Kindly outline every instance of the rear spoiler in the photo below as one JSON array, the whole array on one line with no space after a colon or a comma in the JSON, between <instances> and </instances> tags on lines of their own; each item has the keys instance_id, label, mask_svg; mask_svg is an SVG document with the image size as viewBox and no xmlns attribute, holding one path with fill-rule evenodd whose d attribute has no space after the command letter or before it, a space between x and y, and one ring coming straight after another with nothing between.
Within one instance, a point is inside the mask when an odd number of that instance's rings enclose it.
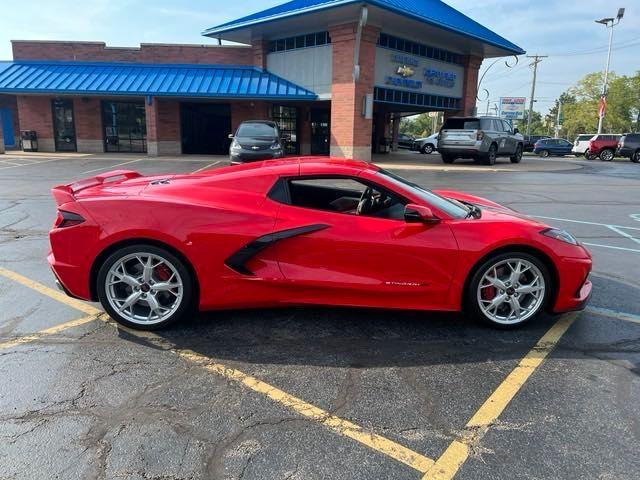
<instances>
[{"instance_id":1,"label":"rear spoiler","mask_svg":"<svg viewBox=\"0 0 640 480\"><path fill-rule=\"evenodd\" d=\"M143 175L135 171L127 170L114 170L112 171L103 173L99 175L80 180L71 184L57 186L52 189L52 193L58 206L62 205L66 203L76 201L75 194L84 189L104 184L108 181L125 180L141 177Z\"/></svg>"}]
</instances>

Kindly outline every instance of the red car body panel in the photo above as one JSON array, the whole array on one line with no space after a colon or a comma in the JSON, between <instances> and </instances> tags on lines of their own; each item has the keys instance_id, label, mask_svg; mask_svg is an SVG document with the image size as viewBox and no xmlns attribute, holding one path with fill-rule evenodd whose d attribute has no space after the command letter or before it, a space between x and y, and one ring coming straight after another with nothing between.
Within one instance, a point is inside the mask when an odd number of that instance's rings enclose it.
<instances>
[{"instance_id":1,"label":"red car body panel","mask_svg":"<svg viewBox=\"0 0 640 480\"><path fill-rule=\"evenodd\" d=\"M463 292L470 274L482 259L499 249L516 247L537 253L547 260L558 289L551 309L557 312L580 308L590 296L591 284L586 280L591 268L591 256L584 247L569 244L540 234L548 226L486 199L451 191L439 191L442 196L482 206L482 218L457 219L452 217L381 175L375 165L349 160L307 157L245 164L199 174L143 177L133 172L115 172L53 189L59 210L79 214L86 220L78 225L61 228L54 226L50 233L51 251L48 262L69 295L95 301L95 273L108 252L124 242L153 242L167 246L185 258L198 282L200 309L216 309L303 304L321 304L428 310L459 311L462 307ZM432 225L303 208L273 200L268 194L279 179L309 175L345 176L375 183L400 195L409 202L428 206L440 220ZM245 262L248 274L231 267L228 260L259 239L271 239L274 233L311 227L311 232L275 241Z\"/></svg>"},{"instance_id":2,"label":"red car body panel","mask_svg":"<svg viewBox=\"0 0 640 480\"><path fill-rule=\"evenodd\" d=\"M595 139L590 140L588 150L591 154L596 156L600 154L604 149L609 149L616 153L620 136L612 140L606 140L602 138L601 139L602 135L597 135Z\"/></svg>"}]
</instances>

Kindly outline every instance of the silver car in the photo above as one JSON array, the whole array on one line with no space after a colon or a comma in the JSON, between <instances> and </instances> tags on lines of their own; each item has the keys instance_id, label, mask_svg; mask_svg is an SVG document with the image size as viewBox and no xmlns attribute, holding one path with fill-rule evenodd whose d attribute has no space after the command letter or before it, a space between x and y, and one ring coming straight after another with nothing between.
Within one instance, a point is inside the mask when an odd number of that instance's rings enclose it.
<instances>
[{"instance_id":1,"label":"silver car","mask_svg":"<svg viewBox=\"0 0 640 480\"><path fill-rule=\"evenodd\" d=\"M439 132L424 138L419 138L415 140L415 149L419 151L424 154L430 154L437 150L438 144L438 140Z\"/></svg>"},{"instance_id":2,"label":"silver car","mask_svg":"<svg viewBox=\"0 0 640 480\"><path fill-rule=\"evenodd\" d=\"M497 157L509 157L512 163L519 163L522 158L524 138L519 132L517 128L513 128L507 121L496 117L451 117L446 120L440 131L438 142L438 149L444 163L452 163L457 158L471 158L482 161L489 166L495 164Z\"/></svg>"}]
</instances>

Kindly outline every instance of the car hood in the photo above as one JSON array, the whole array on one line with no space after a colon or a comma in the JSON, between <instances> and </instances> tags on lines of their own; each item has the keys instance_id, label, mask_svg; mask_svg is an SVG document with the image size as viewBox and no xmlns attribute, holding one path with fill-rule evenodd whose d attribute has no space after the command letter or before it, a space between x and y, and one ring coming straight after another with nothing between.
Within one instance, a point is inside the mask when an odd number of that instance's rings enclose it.
<instances>
[{"instance_id":1,"label":"car hood","mask_svg":"<svg viewBox=\"0 0 640 480\"><path fill-rule=\"evenodd\" d=\"M261 137L258 136L254 137L236 137L238 143L242 145L250 145L267 146L272 144L277 141L277 137Z\"/></svg>"},{"instance_id":2,"label":"car hood","mask_svg":"<svg viewBox=\"0 0 640 480\"><path fill-rule=\"evenodd\" d=\"M475 205L485 211L492 217L496 218L501 217L505 219L509 218L516 219L541 227L547 227L547 225L529 216L520 213L510 208L487 199L462 192L447 190L434 190L435 193L449 199L457 200L458 201Z\"/></svg>"}]
</instances>

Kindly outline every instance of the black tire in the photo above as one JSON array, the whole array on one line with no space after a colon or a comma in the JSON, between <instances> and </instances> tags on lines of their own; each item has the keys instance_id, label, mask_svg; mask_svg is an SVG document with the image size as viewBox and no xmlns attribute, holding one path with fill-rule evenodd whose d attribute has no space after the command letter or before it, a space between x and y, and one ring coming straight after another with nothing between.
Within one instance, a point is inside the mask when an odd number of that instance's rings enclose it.
<instances>
[{"instance_id":1,"label":"black tire","mask_svg":"<svg viewBox=\"0 0 640 480\"><path fill-rule=\"evenodd\" d=\"M97 277L96 291L100 302L107 313L117 322L127 327L140 330L157 330L166 327L179 321L194 312L196 300L194 281L190 272L184 262L169 251L152 245L144 244L136 244L124 247L111 254L100 267ZM157 256L169 262L176 270L182 285L182 296L179 304L171 315L164 319L155 323L146 324L131 321L115 309L110 302L106 290L106 280L110 269L115 263L131 254L138 254L142 255L149 254Z\"/></svg>"},{"instance_id":2,"label":"black tire","mask_svg":"<svg viewBox=\"0 0 640 480\"><path fill-rule=\"evenodd\" d=\"M491 144L487 153L484 158L484 163L487 165L495 165L497 157L497 145L495 144Z\"/></svg>"},{"instance_id":3,"label":"black tire","mask_svg":"<svg viewBox=\"0 0 640 480\"><path fill-rule=\"evenodd\" d=\"M548 307L549 301L553 296L554 285L552 283L548 268L545 265L539 258L528 253L515 251L495 255L486 260L474 270L471 279L467 283L467 289L464 293L464 302L463 309L466 314L471 316L475 319L498 329L510 329L517 328L535 319ZM545 289L543 298L533 314L524 320L517 323L506 324L497 322L486 316L479 306L477 298L477 294L479 283L486 272L491 266L508 259L520 259L525 260L535 265L541 273L544 280Z\"/></svg>"},{"instance_id":4,"label":"black tire","mask_svg":"<svg viewBox=\"0 0 640 480\"><path fill-rule=\"evenodd\" d=\"M522 145L519 144L516 149L516 151L514 155L510 157L511 163L520 163L522 159L523 152Z\"/></svg>"},{"instance_id":5,"label":"black tire","mask_svg":"<svg viewBox=\"0 0 640 480\"><path fill-rule=\"evenodd\" d=\"M454 162L455 158L451 156L443 154L441 155L443 163L447 164L451 164Z\"/></svg>"},{"instance_id":6,"label":"black tire","mask_svg":"<svg viewBox=\"0 0 640 480\"><path fill-rule=\"evenodd\" d=\"M421 153L424 154L431 154L435 150L433 145L428 143L427 142L421 149Z\"/></svg>"},{"instance_id":7,"label":"black tire","mask_svg":"<svg viewBox=\"0 0 640 480\"><path fill-rule=\"evenodd\" d=\"M630 158L633 163L640 163L640 149L638 150L636 150L632 156Z\"/></svg>"},{"instance_id":8,"label":"black tire","mask_svg":"<svg viewBox=\"0 0 640 480\"><path fill-rule=\"evenodd\" d=\"M600 153L599 157L601 161L607 162L612 161L615 156L615 154L613 150L609 149L603 149Z\"/></svg>"},{"instance_id":9,"label":"black tire","mask_svg":"<svg viewBox=\"0 0 640 480\"><path fill-rule=\"evenodd\" d=\"M550 152L547 150L542 150L539 152L539 156L543 158L548 158L550 156Z\"/></svg>"}]
</instances>

